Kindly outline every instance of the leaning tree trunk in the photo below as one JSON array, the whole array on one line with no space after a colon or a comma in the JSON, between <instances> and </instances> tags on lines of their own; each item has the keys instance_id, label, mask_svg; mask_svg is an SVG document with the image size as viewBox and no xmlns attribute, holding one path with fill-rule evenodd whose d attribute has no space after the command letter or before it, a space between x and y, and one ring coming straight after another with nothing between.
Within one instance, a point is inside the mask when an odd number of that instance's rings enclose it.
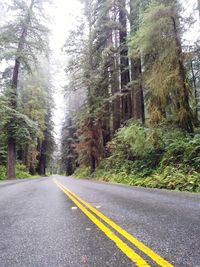
<instances>
[{"instance_id":1,"label":"leaning tree trunk","mask_svg":"<svg viewBox=\"0 0 200 267\"><path fill-rule=\"evenodd\" d=\"M142 75L141 66L141 58L132 60L131 61L131 77L132 83L131 88L132 88L131 92L132 98L132 117L136 120L140 120L143 124L145 120L144 111L144 104L143 89L141 81L141 73ZM130 20L131 32L134 33L138 30L139 22L139 4L140 6L139 0L130 0Z\"/></svg>"},{"instance_id":2,"label":"leaning tree trunk","mask_svg":"<svg viewBox=\"0 0 200 267\"><path fill-rule=\"evenodd\" d=\"M12 131L8 131L8 148L7 153L8 151L7 162L7 177L8 179L12 179L16 178L15 170L16 156L16 141L14 137L14 133ZM15 60L15 64L14 66L12 80L11 85L10 106L12 109L16 110L17 108L17 91L19 72L21 63L20 62L20 58L18 55ZM31 4L28 11L27 17L25 21L19 41L17 52L17 54L21 54L24 49L24 47L27 35L30 22L31 18L31 12L34 2L34 0L32 0Z\"/></svg>"}]
</instances>

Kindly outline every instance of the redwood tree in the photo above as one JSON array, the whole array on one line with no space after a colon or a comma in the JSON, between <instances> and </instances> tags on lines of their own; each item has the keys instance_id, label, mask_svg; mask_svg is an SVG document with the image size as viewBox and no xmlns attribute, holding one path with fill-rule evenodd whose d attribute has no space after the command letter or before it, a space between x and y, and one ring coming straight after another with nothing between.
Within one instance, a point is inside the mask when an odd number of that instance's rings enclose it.
<instances>
[{"instance_id":1,"label":"redwood tree","mask_svg":"<svg viewBox=\"0 0 200 267\"><path fill-rule=\"evenodd\" d=\"M4 59L9 62L13 62L12 76L10 85L7 89L8 95L9 105L15 112L18 108L18 85L19 77L21 69L30 71L33 63L36 59L36 51L44 51L48 47L47 40L48 40L47 35L48 29L40 22L43 20L38 21L39 10L42 10L42 0L32 0L27 2L19 0L13 2L13 5L9 8L14 11L15 20L12 20L5 25L1 28L0 39L0 44L4 50L2 55L1 60ZM16 148L15 129L11 127L7 131L8 139L8 146L7 169L7 175L8 179L16 178L15 172ZM15 122L11 120L11 124Z\"/></svg>"}]
</instances>

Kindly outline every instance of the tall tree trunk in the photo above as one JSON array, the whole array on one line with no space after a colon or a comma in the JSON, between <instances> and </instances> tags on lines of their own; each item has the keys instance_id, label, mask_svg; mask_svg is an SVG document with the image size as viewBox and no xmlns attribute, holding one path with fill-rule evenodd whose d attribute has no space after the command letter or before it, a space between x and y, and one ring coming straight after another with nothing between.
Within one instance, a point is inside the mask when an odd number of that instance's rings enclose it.
<instances>
[{"instance_id":1,"label":"tall tree trunk","mask_svg":"<svg viewBox=\"0 0 200 267\"><path fill-rule=\"evenodd\" d=\"M94 173L96 166L96 160L95 156L91 154L90 157L90 174Z\"/></svg>"},{"instance_id":2,"label":"tall tree trunk","mask_svg":"<svg viewBox=\"0 0 200 267\"><path fill-rule=\"evenodd\" d=\"M197 6L199 14L199 19L200 17L200 0L197 0Z\"/></svg>"},{"instance_id":3,"label":"tall tree trunk","mask_svg":"<svg viewBox=\"0 0 200 267\"><path fill-rule=\"evenodd\" d=\"M8 146L7 167L7 178L10 179L16 178L15 169L16 155L16 141L13 136L15 134L12 132L8 131ZM20 66L20 57L15 58L15 64L14 66L12 80L11 85L10 106L12 109L16 110L17 108L17 91L18 81ZM34 0L32 0L28 12L21 35L18 46L17 53L18 54L19 54L23 51L28 30L31 18L31 12L34 2Z\"/></svg>"},{"instance_id":4,"label":"tall tree trunk","mask_svg":"<svg viewBox=\"0 0 200 267\"><path fill-rule=\"evenodd\" d=\"M111 140L111 131L110 127L111 115L111 106L110 101L106 100L105 104L104 105L104 116L102 121L102 125L103 145L105 149L107 143ZM110 60L106 59L103 66L102 76L103 78L102 84L102 88L100 89L102 92L102 96L104 99L108 99L110 96L109 88L110 86L110 81L109 72L110 64ZM107 38L105 39L103 44L101 48L102 50L103 51L109 47L110 47L110 38L112 38L112 33L108 27L107 25L109 24L109 17L108 12L105 12L101 18L103 24L104 22L107 27ZM103 5L104 9L106 5L106 1L104 0L103 3Z\"/></svg>"},{"instance_id":5,"label":"tall tree trunk","mask_svg":"<svg viewBox=\"0 0 200 267\"><path fill-rule=\"evenodd\" d=\"M14 134L12 131L8 130L8 136L7 155L7 179L12 179L16 178L15 170L16 156L16 141L13 136ZM10 107L15 110L16 110L17 106L17 90L19 71L20 67L20 63L19 59L16 59L13 71L13 75L12 80L10 98ZM22 44L24 39L23 36L23 32L18 46L18 52L20 52L23 47Z\"/></svg>"},{"instance_id":6,"label":"tall tree trunk","mask_svg":"<svg viewBox=\"0 0 200 267\"><path fill-rule=\"evenodd\" d=\"M113 49L112 54L110 69L111 81L111 93L113 97L112 104L112 133L113 137L115 133L120 127L121 122L121 118L120 95L120 83L119 76L120 78L119 62L118 49L117 49L119 44L118 37L118 32L115 28L114 30L111 29L110 43L110 47ZM113 20L117 22L117 9L116 0L114 2L114 15Z\"/></svg>"},{"instance_id":7,"label":"tall tree trunk","mask_svg":"<svg viewBox=\"0 0 200 267\"><path fill-rule=\"evenodd\" d=\"M120 117L120 105L119 86L119 76L118 67L117 56L115 53L113 60L111 64L111 69L110 67L111 73L111 92L113 97L112 104L112 112L113 116L112 129L112 136L120 127L121 122Z\"/></svg>"},{"instance_id":8,"label":"tall tree trunk","mask_svg":"<svg viewBox=\"0 0 200 267\"><path fill-rule=\"evenodd\" d=\"M190 106L189 101L189 94L188 89L186 83L186 75L183 60L183 56L181 43L177 27L177 22L175 17L171 17L173 24L174 38L176 46L177 54L177 61L179 76L180 91L178 92L179 98L178 103L179 101L180 106L178 111L178 113L182 107L186 112L187 114L180 122L180 126L185 130L190 133L194 132L193 122L194 120L193 113Z\"/></svg>"},{"instance_id":9,"label":"tall tree trunk","mask_svg":"<svg viewBox=\"0 0 200 267\"><path fill-rule=\"evenodd\" d=\"M141 59L137 59L133 60L132 58L131 63L131 77L132 83L131 87L132 87L131 93L132 97L132 117L136 120L140 120L143 124L145 120L144 111L144 104L143 89L141 81L141 72L142 74L141 67ZM137 0L130 0L130 20L131 32L134 33L138 30L139 24L139 10L140 2Z\"/></svg>"},{"instance_id":10,"label":"tall tree trunk","mask_svg":"<svg viewBox=\"0 0 200 267\"><path fill-rule=\"evenodd\" d=\"M197 87L195 74L194 71L193 62L191 59L190 64L192 75L192 79L194 90L195 106L195 126L198 126L199 122L198 115L198 98Z\"/></svg>"},{"instance_id":11,"label":"tall tree trunk","mask_svg":"<svg viewBox=\"0 0 200 267\"><path fill-rule=\"evenodd\" d=\"M119 0L119 15L120 29L119 33L120 49L120 61L121 81L121 91L123 94L121 101L122 101L122 120L123 122L131 118L132 111L131 108L131 94L128 87L130 80L129 64L128 53L128 49L126 44L127 38L127 28L126 7L126 0Z\"/></svg>"},{"instance_id":12,"label":"tall tree trunk","mask_svg":"<svg viewBox=\"0 0 200 267\"><path fill-rule=\"evenodd\" d=\"M74 171L74 165L73 167L74 160L75 160L73 156L74 156L74 152L73 143L71 140L73 140L74 136L74 132L73 123L71 118L69 118L68 121L68 133L70 140L68 140L68 152L69 154L66 160L66 175L72 175Z\"/></svg>"},{"instance_id":13,"label":"tall tree trunk","mask_svg":"<svg viewBox=\"0 0 200 267\"><path fill-rule=\"evenodd\" d=\"M92 9L92 5L91 0L87 0L86 2L87 16L89 32L88 43L88 88L87 86L88 93L88 97L89 107L92 107L93 104L92 95L93 94L91 86L91 82L93 71L93 49L92 30L92 13L91 15ZM89 150L90 156L89 154L90 162L90 171L91 175L95 170L96 164L96 159L93 155L94 145L92 139ZM94 116L90 116L88 126L91 131L93 131L94 124L93 117Z\"/></svg>"},{"instance_id":14,"label":"tall tree trunk","mask_svg":"<svg viewBox=\"0 0 200 267\"><path fill-rule=\"evenodd\" d=\"M46 140L43 140L41 145L41 149L39 158L38 171L39 175L44 175L42 176L46 175Z\"/></svg>"},{"instance_id":15,"label":"tall tree trunk","mask_svg":"<svg viewBox=\"0 0 200 267\"><path fill-rule=\"evenodd\" d=\"M15 139L10 137L8 140L8 149L7 166L7 175L8 179L14 179L16 178L15 169L16 153L16 146Z\"/></svg>"},{"instance_id":16,"label":"tall tree trunk","mask_svg":"<svg viewBox=\"0 0 200 267\"><path fill-rule=\"evenodd\" d=\"M136 120L138 120L142 122L143 123L145 122L144 105L143 87L142 86L140 79L141 79L141 59L136 59L138 60L131 60L131 78L133 83L132 86L132 117Z\"/></svg>"},{"instance_id":17,"label":"tall tree trunk","mask_svg":"<svg viewBox=\"0 0 200 267\"><path fill-rule=\"evenodd\" d=\"M67 159L67 164L66 168L67 166L66 171L66 175L68 176L72 175L74 170L73 169L72 159Z\"/></svg>"}]
</instances>

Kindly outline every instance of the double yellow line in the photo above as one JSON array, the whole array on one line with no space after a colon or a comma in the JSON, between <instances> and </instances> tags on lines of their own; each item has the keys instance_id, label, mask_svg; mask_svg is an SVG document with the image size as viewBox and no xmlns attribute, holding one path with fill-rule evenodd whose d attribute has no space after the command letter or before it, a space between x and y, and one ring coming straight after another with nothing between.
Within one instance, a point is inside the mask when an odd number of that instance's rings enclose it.
<instances>
[{"instance_id":1,"label":"double yellow line","mask_svg":"<svg viewBox=\"0 0 200 267\"><path fill-rule=\"evenodd\" d=\"M147 267L151 266L138 254L128 245L123 241L115 234L103 223L98 219L99 218L106 223L122 236L125 238L136 247L145 254L152 260L162 267L174 267L170 263L156 253L145 245L119 226L114 222L101 213L89 204L83 200L67 188L55 179L54 178L54 183L67 195L84 214L102 231L103 231L106 236L113 241L120 250L139 267Z\"/></svg>"}]
</instances>

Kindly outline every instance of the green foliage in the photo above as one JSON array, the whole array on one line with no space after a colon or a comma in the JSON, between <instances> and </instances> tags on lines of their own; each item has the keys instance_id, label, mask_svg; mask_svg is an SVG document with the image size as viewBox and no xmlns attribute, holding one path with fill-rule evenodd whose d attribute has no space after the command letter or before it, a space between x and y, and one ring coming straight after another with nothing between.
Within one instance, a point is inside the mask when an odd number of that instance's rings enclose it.
<instances>
[{"instance_id":1,"label":"green foliage","mask_svg":"<svg viewBox=\"0 0 200 267\"><path fill-rule=\"evenodd\" d=\"M185 191L196 192L200 192L200 174L196 172L194 172L191 174L186 174L183 170L179 170L175 168L170 167L166 168L163 174L157 173L151 176L144 179L136 179L130 182L133 185L146 187L164 189L174 190Z\"/></svg>"},{"instance_id":2,"label":"green foliage","mask_svg":"<svg viewBox=\"0 0 200 267\"><path fill-rule=\"evenodd\" d=\"M48 165L52 159L52 156L54 148L54 143L52 115L52 109L53 103L51 93L51 83L48 76L49 73L46 66L47 60L41 59L41 61L36 70L30 74L26 73L21 73L18 91L18 101L17 110L11 108L8 104L8 100L6 96L0 96L0 117L2 118L0 121L0 165L6 165L7 151L7 141L9 136L13 136L17 144L17 159L26 163L26 167L30 172L32 174L36 173L36 169L39 173L38 165L40 164L41 152L45 155L45 164ZM8 87L5 91L9 96Z\"/></svg>"},{"instance_id":3,"label":"green foliage","mask_svg":"<svg viewBox=\"0 0 200 267\"><path fill-rule=\"evenodd\" d=\"M76 169L74 173L74 176L78 178L88 178L90 174L90 168L88 167L80 167Z\"/></svg>"},{"instance_id":4,"label":"green foliage","mask_svg":"<svg viewBox=\"0 0 200 267\"><path fill-rule=\"evenodd\" d=\"M29 174L25 165L21 164L17 163L19 164L16 164L16 178L21 179L30 178L33 177Z\"/></svg>"},{"instance_id":5,"label":"green foliage","mask_svg":"<svg viewBox=\"0 0 200 267\"><path fill-rule=\"evenodd\" d=\"M189 96L191 89L186 76L186 70L184 64L184 53L182 52L181 41L180 12L180 8L177 3L173 3L173 1L166 1L166 3L160 3L156 1L152 1L147 9L141 15L140 25L138 31L132 35L129 42L130 56L134 58L142 57L144 60L144 70L142 75L143 77L145 88L145 93L147 101L147 107L149 115L149 121L154 125L161 122L165 117L170 117L173 123L177 124L188 132L192 132L193 113L191 107L190 108Z\"/></svg>"},{"instance_id":6,"label":"green foliage","mask_svg":"<svg viewBox=\"0 0 200 267\"><path fill-rule=\"evenodd\" d=\"M22 164L18 163L17 165L16 163L16 178L21 179L29 178L33 177L28 173L26 166L25 166ZM6 179L6 168L5 166L1 166L0 164L0 180L2 180Z\"/></svg>"},{"instance_id":7,"label":"green foliage","mask_svg":"<svg viewBox=\"0 0 200 267\"><path fill-rule=\"evenodd\" d=\"M119 130L113 140L107 145L110 152L110 156L102 161L99 166L91 177L107 181L147 187L164 188L172 190L199 192L200 190L200 170L199 166L200 160L200 136L197 129L195 134L191 136L178 129L170 127L169 125L164 125L154 128L143 127L139 123L131 122ZM80 168L75 172L75 176L82 177L88 177L89 175L88 169Z\"/></svg>"},{"instance_id":8,"label":"green foliage","mask_svg":"<svg viewBox=\"0 0 200 267\"><path fill-rule=\"evenodd\" d=\"M4 25L0 27L0 46L4 49L1 49L0 57L0 61L4 60L8 61L18 59L23 67L23 71L25 69L29 71L31 70L37 60L37 54L42 53L46 53L48 46L48 37L49 29L45 26L46 20L43 11L44 11L43 4L44 1L34 1L31 5L26 1L14 1L10 3L7 3L7 9L9 9L11 13L9 17L9 22L6 18ZM21 50L18 45L21 41ZM27 33L22 37L22 33Z\"/></svg>"},{"instance_id":9,"label":"green foliage","mask_svg":"<svg viewBox=\"0 0 200 267\"><path fill-rule=\"evenodd\" d=\"M128 147L128 148L130 155L135 156L141 157L150 152L152 149L151 143L146 140L148 138L147 136L148 132L147 134L148 129L138 124L133 123L129 125L122 128L118 131L116 135L116 139L117 143L121 142L122 145Z\"/></svg>"},{"instance_id":10,"label":"green foliage","mask_svg":"<svg viewBox=\"0 0 200 267\"><path fill-rule=\"evenodd\" d=\"M67 116L74 117L72 110L76 110L78 114L76 122L76 133L77 139L74 143L68 129L64 127L62 135L62 161L64 168L73 158L73 153L75 148L80 167L74 174L79 177L84 177L89 175L87 166L91 166L91 172L98 166L95 173L91 177L101 177L105 180L133 184L142 183L159 187L162 183L164 188L174 189L181 185L184 190L190 190L189 180L185 180L182 176L190 177L195 186L191 190L195 190L198 178L199 166L199 139L198 134L191 136L186 133L193 133L194 127L194 119L192 105L191 85L189 81L185 62L188 60L188 55L182 48L182 35L184 28L182 24L180 1L127 1L85 1L85 20L87 25L88 35L80 31L82 23L78 26L78 31L73 31L65 45L66 52L71 57L65 72L69 75L69 83L67 87L67 93L78 98L74 93L85 91L85 105L75 109L70 108ZM131 3L129 17L131 26L130 33L130 38L127 45L127 30L125 8ZM142 125L137 122L126 122L130 117L143 121L143 105L146 113L146 126ZM177 171L165 174L168 169ZM115 135L111 142L108 141ZM129 50L129 60L127 55ZM145 97L143 102L143 92ZM70 102L69 107L73 106Z\"/></svg>"},{"instance_id":11,"label":"green foliage","mask_svg":"<svg viewBox=\"0 0 200 267\"><path fill-rule=\"evenodd\" d=\"M108 171L104 169L100 169L98 168L95 172L92 177L102 181L132 185L153 188L173 190L184 191L195 192L200 193L200 173L194 172L191 174L186 174L183 170L179 170L175 168L171 167L167 167L163 173L155 173L150 176L144 177L140 177L139 174L129 174L125 171L121 171L116 173L115 170ZM85 172L85 176L81 175L78 177L88 177Z\"/></svg>"},{"instance_id":12,"label":"green foliage","mask_svg":"<svg viewBox=\"0 0 200 267\"><path fill-rule=\"evenodd\" d=\"M7 106L3 106L0 110L0 115L1 115L3 119L0 123L0 129L4 131L5 132L7 132L10 137L14 137L17 141L18 144L23 145L29 143L33 140L36 135L37 131L37 123L31 120L25 115Z\"/></svg>"},{"instance_id":13,"label":"green foliage","mask_svg":"<svg viewBox=\"0 0 200 267\"><path fill-rule=\"evenodd\" d=\"M6 141L7 139L6 134L1 131L0 132L0 163L1 165L5 165L6 164L7 154L7 150Z\"/></svg>"},{"instance_id":14,"label":"green foliage","mask_svg":"<svg viewBox=\"0 0 200 267\"><path fill-rule=\"evenodd\" d=\"M4 180L6 177L6 167L1 165L0 166L0 180Z\"/></svg>"},{"instance_id":15,"label":"green foliage","mask_svg":"<svg viewBox=\"0 0 200 267\"><path fill-rule=\"evenodd\" d=\"M162 139L162 134L159 128L147 128L136 122L131 122L119 130L116 134L115 138L109 143L108 143L107 147L111 154L101 165L104 164L108 170L113 167L120 172L126 170L127 173L140 173L140 176L144 176L151 173L158 165L163 152L164 146Z\"/></svg>"},{"instance_id":16,"label":"green foliage","mask_svg":"<svg viewBox=\"0 0 200 267\"><path fill-rule=\"evenodd\" d=\"M192 137L187 135L185 136L181 136L175 138L169 140L171 141L167 143L165 149L166 151L163 156L162 160L160 164L160 168L163 169L167 166L175 166L173 167L184 169L186 173L187 172L195 171L199 172L200 170L199 164L200 160L200 134L196 134Z\"/></svg>"}]
</instances>

